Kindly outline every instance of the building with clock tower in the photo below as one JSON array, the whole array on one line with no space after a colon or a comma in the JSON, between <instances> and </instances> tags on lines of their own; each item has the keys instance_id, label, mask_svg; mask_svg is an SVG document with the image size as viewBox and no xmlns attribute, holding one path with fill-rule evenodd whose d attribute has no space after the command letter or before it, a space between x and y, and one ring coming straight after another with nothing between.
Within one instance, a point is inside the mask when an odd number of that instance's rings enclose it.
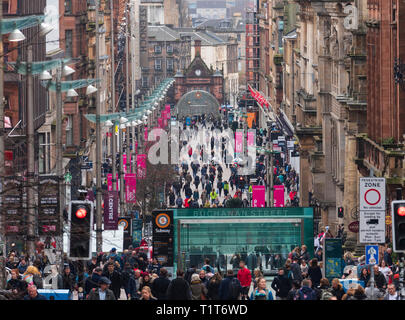
<instances>
[{"instance_id":1,"label":"building with clock tower","mask_svg":"<svg viewBox=\"0 0 405 320\"><path fill-rule=\"evenodd\" d=\"M215 70L208 68L206 64L201 57L201 40L194 40L195 57L188 67L183 72L179 70L175 76L175 83L174 87L175 91L175 103L177 104L183 96L192 91L200 92L196 96L207 96L207 94L212 95L217 101L219 105L223 104L224 96L223 92L224 86L224 80L223 73L219 70Z\"/></svg>"}]
</instances>

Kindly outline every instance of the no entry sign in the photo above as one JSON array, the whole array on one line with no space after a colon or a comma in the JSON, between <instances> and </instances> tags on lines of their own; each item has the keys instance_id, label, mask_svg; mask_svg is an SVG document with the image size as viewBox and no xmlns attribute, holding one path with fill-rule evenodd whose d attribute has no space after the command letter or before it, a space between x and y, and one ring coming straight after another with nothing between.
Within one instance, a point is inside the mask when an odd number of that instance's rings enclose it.
<instances>
[{"instance_id":1,"label":"no entry sign","mask_svg":"<svg viewBox=\"0 0 405 320\"><path fill-rule=\"evenodd\" d=\"M379 210L386 211L385 187L385 178L360 178L360 211L374 211Z\"/></svg>"}]
</instances>

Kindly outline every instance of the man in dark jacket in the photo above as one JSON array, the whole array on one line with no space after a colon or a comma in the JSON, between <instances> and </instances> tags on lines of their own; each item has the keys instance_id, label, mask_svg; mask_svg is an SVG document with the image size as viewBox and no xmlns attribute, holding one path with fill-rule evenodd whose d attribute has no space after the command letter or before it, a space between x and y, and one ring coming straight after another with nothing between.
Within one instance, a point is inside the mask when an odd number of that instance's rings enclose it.
<instances>
[{"instance_id":1,"label":"man in dark jacket","mask_svg":"<svg viewBox=\"0 0 405 320\"><path fill-rule=\"evenodd\" d=\"M191 300L191 289L189 284L184 278L184 271L180 270L177 270L177 278L171 281L170 285L168 286L167 293L166 295L168 300Z\"/></svg>"},{"instance_id":2,"label":"man in dark jacket","mask_svg":"<svg viewBox=\"0 0 405 320\"><path fill-rule=\"evenodd\" d=\"M278 274L274 279L271 285L271 286L276 293L277 300L286 300L288 293L289 292L291 288L291 284L289 279L288 278L285 274L284 268L279 268L278 273Z\"/></svg>"},{"instance_id":3,"label":"man in dark jacket","mask_svg":"<svg viewBox=\"0 0 405 320\"><path fill-rule=\"evenodd\" d=\"M107 278L111 281L111 290L113 291L114 295L117 299L119 299L121 294L121 285L122 287L121 275L119 271L115 270L114 264L109 262L107 268L107 272L103 273L103 276Z\"/></svg>"},{"instance_id":4,"label":"man in dark jacket","mask_svg":"<svg viewBox=\"0 0 405 320\"><path fill-rule=\"evenodd\" d=\"M290 266L290 269L292 273L292 277L294 280L298 280L300 282L303 280L302 275L301 269L298 263L298 257L294 257L293 260L293 261Z\"/></svg>"},{"instance_id":5,"label":"man in dark jacket","mask_svg":"<svg viewBox=\"0 0 405 320\"><path fill-rule=\"evenodd\" d=\"M242 292L242 287L238 279L235 277L232 269L228 269L230 270L227 270L227 275L221 282L219 289L219 299L222 300L238 300L239 297Z\"/></svg>"},{"instance_id":6,"label":"man in dark jacket","mask_svg":"<svg viewBox=\"0 0 405 320\"><path fill-rule=\"evenodd\" d=\"M166 300L167 298L166 293L167 295L167 290L170 284L170 280L167 277L168 272L165 268L161 268L159 278L157 278L153 281L152 286L152 292L155 297L159 300Z\"/></svg>"},{"instance_id":7,"label":"man in dark jacket","mask_svg":"<svg viewBox=\"0 0 405 320\"><path fill-rule=\"evenodd\" d=\"M392 256L391 257L392 250L391 248L387 248L385 252L384 253L383 259L388 267L391 267L393 265Z\"/></svg>"},{"instance_id":8,"label":"man in dark jacket","mask_svg":"<svg viewBox=\"0 0 405 320\"><path fill-rule=\"evenodd\" d=\"M37 289L38 288L34 285L28 287L28 293L24 298L24 300L47 300L46 297L38 293Z\"/></svg>"},{"instance_id":9,"label":"man in dark jacket","mask_svg":"<svg viewBox=\"0 0 405 320\"><path fill-rule=\"evenodd\" d=\"M101 267L97 267L93 270L93 274L85 280L85 294L88 295L93 288L97 288L98 286L99 279L101 278L102 273L102 269Z\"/></svg>"},{"instance_id":10,"label":"man in dark jacket","mask_svg":"<svg viewBox=\"0 0 405 320\"><path fill-rule=\"evenodd\" d=\"M70 267L67 265L64 270L62 277L63 284L61 289L69 289L71 293L74 290L76 282L75 277L71 272Z\"/></svg>"},{"instance_id":11,"label":"man in dark jacket","mask_svg":"<svg viewBox=\"0 0 405 320\"><path fill-rule=\"evenodd\" d=\"M386 279L383 273L379 271L379 269L378 265L374 265L373 267L374 271L374 275L375 283L378 289L386 289L387 286Z\"/></svg>"},{"instance_id":12,"label":"man in dark jacket","mask_svg":"<svg viewBox=\"0 0 405 320\"><path fill-rule=\"evenodd\" d=\"M87 300L116 300L116 298L113 292L113 291L108 288L111 283L109 279L105 277L101 277L99 281L99 287L93 288L90 293Z\"/></svg>"}]
</instances>

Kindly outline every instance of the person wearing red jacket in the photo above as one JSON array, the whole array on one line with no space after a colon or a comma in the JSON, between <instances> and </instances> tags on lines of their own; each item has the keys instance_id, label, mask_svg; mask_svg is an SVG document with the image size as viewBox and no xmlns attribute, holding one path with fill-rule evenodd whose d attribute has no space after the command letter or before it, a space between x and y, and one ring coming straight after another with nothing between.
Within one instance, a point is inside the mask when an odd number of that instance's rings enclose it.
<instances>
[{"instance_id":1,"label":"person wearing red jacket","mask_svg":"<svg viewBox=\"0 0 405 320\"><path fill-rule=\"evenodd\" d=\"M240 261L239 266L240 266L240 270L238 271L237 278L241 284L242 288L241 297L242 300L248 300L248 294L252 279L251 273L249 269L246 266L244 261Z\"/></svg>"}]
</instances>

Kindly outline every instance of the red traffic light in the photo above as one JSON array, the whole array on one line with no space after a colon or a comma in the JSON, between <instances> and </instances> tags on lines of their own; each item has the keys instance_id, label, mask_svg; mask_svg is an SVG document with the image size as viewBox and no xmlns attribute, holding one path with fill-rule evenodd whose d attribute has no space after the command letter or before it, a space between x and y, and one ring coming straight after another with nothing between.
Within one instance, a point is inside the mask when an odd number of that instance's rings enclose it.
<instances>
[{"instance_id":1,"label":"red traffic light","mask_svg":"<svg viewBox=\"0 0 405 320\"><path fill-rule=\"evenodd\" d=\"M87 210L84 208L79 208L76 212L75 214L77 218L81 219L85 218L87 214Z\"/></svg>"},{"instance_id":2,"label":"red traffic light","mask_svg":"<svg viewBox=\"0 0 405 320\"><path fill-rule=\"evenodd\" d=\"M397 214L402 217L405 216L405 206L400 206L402 207L398 207L397 210Z\"/></svg>"}]
</instances>

